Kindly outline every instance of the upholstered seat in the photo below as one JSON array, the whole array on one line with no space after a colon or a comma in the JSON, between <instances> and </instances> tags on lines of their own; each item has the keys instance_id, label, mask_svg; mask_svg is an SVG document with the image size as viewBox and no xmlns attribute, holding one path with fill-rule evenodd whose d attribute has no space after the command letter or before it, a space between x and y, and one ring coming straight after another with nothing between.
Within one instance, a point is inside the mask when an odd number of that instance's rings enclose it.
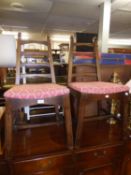
<instances>
[{"instance_id":1,"label":"upholstered seat","mask_svg":"<svg viewBox=\"0 0 131 175\"><path fill-rule=\"evenodd\" d=\"M69 94L69 89L64 86L63 86L56 84L47 83L45 84L29 84L17 85L12 88L5 93L4 96L7 98L11 98L15 99L13 98L20 99L39 99L48 98L64 95Z\"/></svg>"},{"instance_id":2,"label":"upholstered seat","mask_svg":"<svg viewBox=\"0 0 131 175\"><path fill-rule=\"evenodd\" d=\"M69 84L69 87L79 92L91 94L107 94L118 93L127 91L130 89L127 86L119 84L116 84L108 82L101 82L97 81L95 82L74 82Z\"/></svg>"}]
</instances>

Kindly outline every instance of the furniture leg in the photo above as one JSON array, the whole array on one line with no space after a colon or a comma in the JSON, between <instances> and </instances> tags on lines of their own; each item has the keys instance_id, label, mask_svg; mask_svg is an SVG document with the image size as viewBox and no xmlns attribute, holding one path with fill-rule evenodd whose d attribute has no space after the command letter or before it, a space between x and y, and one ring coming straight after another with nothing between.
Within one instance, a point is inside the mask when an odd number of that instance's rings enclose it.
<instances>
[{"instance_id":1,"label":"furniture leg","mask_svg":"<svg viewBox=\"0 0 131 175\"><path fill-rule=\"evenodd\" d=\"M67 141L69 149L73 149L73 136L72 127L71 123L72 125L71 119L70 104L70 100L68 95L67 95L65 96L64 97L64 105L63 103L64 109L64 113L65 121L67 136Z\"/></svg>"},{"instance_id":2,"label":"furniture leg","mask_svg":"<svg viewBox=\"0 0 131 175\"><path fill-rule=\"evenodd\" d=\"M82 132L83 126L84 116L85 112L85 108L86 104L85 106L86 102L85 104L85 99L83 95L82 96L81 94L79 103L78 108L78 119L76 131L76 138L75 142L76 148L79 148L80 144L80 140Z\"/></svg>"},{"instance_id":3,"label":"furniture leg","mask_svg":"<svg viewBox=\"0 0 131 175\"><path fill-rule=\"evenodd\" d=\"M6 111L5 118L5 157L6 159L10 159L12 156L12 150L11 152L12 148L12 139L13 125L13 119L11 107L9 105L7 101Z\"/></svg>"}]
</instances>

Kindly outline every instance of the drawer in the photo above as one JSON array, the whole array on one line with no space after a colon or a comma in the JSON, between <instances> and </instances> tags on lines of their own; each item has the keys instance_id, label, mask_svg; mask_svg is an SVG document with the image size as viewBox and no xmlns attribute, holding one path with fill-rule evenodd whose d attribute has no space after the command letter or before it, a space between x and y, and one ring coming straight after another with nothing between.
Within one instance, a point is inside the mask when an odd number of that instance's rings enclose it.
<instances>
[{"instance_id":1,"label":"drawer","mask_svg":"<svg viewBox=\"0 0 131 175\"><path fill-rule=\"evenodd\" d=\"M111 162L119 159L119 161L122 154L122 146L114 146L112 147L105 147L98 149L90 150L79 152L76 153L76 161L79 167L83 166L87 166L85 167L90 168L100 166L104 164L106 164L113 163Z\"/></svg>"},{"instance_id":2,"label":"drawer","mask_svg":"<svg viewBox=\"0 0 131 175\"><path fill-rule=\"evenodd\" d=\"M39 158L35 159L27 160L15 162L13 164L13 170L15 175L32 174L34 174L36 172L47 171L52 169L65 167L69 165L70 167L72 164L72 155L70 154L66 155L60 155L47 157L43 158Z\"/></svg>"},{"instance_id":3,"label":"drawer","mask_svg":"<svg viewBox=\"0 0 131 175\"><path fill-rule=\"evenodd\" d=\"M8 167L5 162L0 160L0 175L9 175L9 172Z\"/></svg>"},{"instance_id":4,"label":"drawer","mask_svg":"<svg viewBox=\"0 0 131 175\"><path fill-rule=\"evenodd\" d=\"M36 172L32 174L33 173L29 174L22 174L25 175L74 175L74 173L73 169L70 169L66 168L68 169L56 169L45 171Z\"/></svg>"}]
</instances>

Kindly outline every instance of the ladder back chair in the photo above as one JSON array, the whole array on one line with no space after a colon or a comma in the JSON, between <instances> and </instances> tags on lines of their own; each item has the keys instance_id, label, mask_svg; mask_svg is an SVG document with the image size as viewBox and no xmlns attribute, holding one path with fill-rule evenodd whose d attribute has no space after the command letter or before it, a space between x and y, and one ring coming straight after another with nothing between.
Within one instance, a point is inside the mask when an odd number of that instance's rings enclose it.
<instances>
[{"instance_id":1,"label":"ladder back chair","mask_svg":"<svg viewBox=\"0 0 131 175\"><path fill-rule=\"evenodd\" d=\"M49 82L56 83L54 71L52 55L51 46L49 37L48 36L47 41L43 41L29 40L25 41L21 39L21 33L18 34L17 49L17 56L16 77L16 84L25 84L42 83ZM17 125L17 127L21 128L26 127L26 123L31 127L42 126L42 121L41 123L29 124L31 123L30 119L33 118L40 117L38 116L45 117L49 117L50 114L55 115L57 120L59 121L60 115L64 112L59 110L60 107L56 105L57 106L45 105L37 105L29 107L29 106L24 107L24 112L26 115L26 122L23 117L23 119L20 119L25 122L24 126L20 120L19 124L20 122L22 125ZM34 49L28 49L32 46L33 46ZM34 47L36 46L37 50Z\"/></svg>"},{"instance_id":2,"label":"ladder back chair","mask_svg":"<svg viewBox=\"0 0 131 175\"><path fill-rule=\"evenodd\" d=\"M48 36L47 41L41 41L29 40L25 41L21 39L21 33L18 34L17 47L17 56L16 75L16 84L21 84L38 83L42 83L45 81L55 83L55 77L53 69L53 59L46 59L52 57L51 50L50 41ZM37 105L37 106L30 107L28 106L24 107L24 111L27 117L26 118L29 124L29 122L31 117L37 116L40 115L38 112L42 107L43 110L44 108L49 108L49 106L41 105ZM34 44L35 45L39 46L39 49L29 49L31 46L31 44L34 48ZM33 110L37 111L37 112L34 116L34 114L31 115L31 111L33 111ZM47 112L46 114L41 114L42 116L47 115ZM42 49L40 48L44 47L47 49ZM53 107L51 105L50 108ZM25 47L28 46L27 48Z\"/></svg>"},{"instance_id":3,"label":"ladder back chair","mask_svg":"<svg viewBox=\"0 0 131 175\"><path fill-rule=\"evenodd\" d=\"M93 102L95 102L99 105L95 105L99 108L101 105L101 101L103 100L107 100L118 99L121 101L121 105L120 112L122 116L122 117L126 117L125 114L126 104L123 100L127 99L128 93L128 87L123 85L111 83L112 82L104 82L101 80L100 67L100 56L98 52L98 47L96 38L92 43L78 43L74 42L73 35L70 40L69 58L68 79L68 87L70 88L71 94L75 100L76 101L77 101L75 108L78 110L74 114L77 119L76 130L75 142L75 146L77 149L80 145L81 136L82 136L83 127L85 119L85 109L87 108L88 111L88 105ZM88 59L82 58L84 59L77 59L77 53L81 56L79 57L84 57L81 52L76 52L76 47L79 46L87 46L93 48L93 53L89 52L85 57ZM97 117L102 114L101 113L98 108L97 112ZM86 53L85 51L84 56Z\"/></svg>"},{"instance_id":4,"label":"ladder back chair","mask_svg":"<svg viewBox=\"0 0 131 175\"><path fill-rule=\"evenodd\" d=\"M16 70L17 74L16 79L16 83L17 85L13 87L4 93L4 95L6 102L6 106L5 125L5 154L6 158L8 158L12 157L12 151L13 131L13 123L15 116L16 118L19 112L20 112L22 108L29 106L40 105L52 105L58 107L58 106L62 106L63 107L64 115L64 121L66 134L67 138L66 139L67 143L67 147L72 150L73 144L72 127L70 109L70 105L69 94L70 92L68 88L64 86L56 84L55 82L55 78L53 62L51 51L48 52L48 57L46 57L50 60L46 63L46 66L50 67L51 71L51 75L46 75L51 78L52 82L50 83L25 84L20 84L20 78L22 78L26 83L26 77L29 77L28 76L25 72L21 75L20 68L25 70L26 62L21 63L19 58L18 60L17 58L17 66ZM46 45L50 51L51 49L51 44L48 36L47 41L42 41L41 43ZM17 40L19 41L18 45L22 45L28 43L28 41ZM18 46L18 48L17 53L19 57L21 53ZM34 41L30 41L29 43L34 43ZM41 63L41 65L43 64L45 63Z\"/></svg>"}]
</instances>

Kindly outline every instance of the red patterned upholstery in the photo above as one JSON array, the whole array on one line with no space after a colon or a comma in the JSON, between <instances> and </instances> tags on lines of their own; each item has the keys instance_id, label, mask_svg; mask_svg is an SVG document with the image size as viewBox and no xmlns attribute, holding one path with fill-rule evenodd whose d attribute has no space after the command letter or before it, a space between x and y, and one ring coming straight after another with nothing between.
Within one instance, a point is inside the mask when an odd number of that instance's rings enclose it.
<instances>
[{"instance_id":1,"label":"red patterned upholstery","mask_svg":"<svg viewBox=\"0 0 131 175\"><path fill-rule=\"evenodd\" d=\"M51 83L47 83L45 84L33 84L17 85L15 86L4 93L4 97L8 98L21 99L40 99L54 97L63 95L68 94L69 94L69 89L64 86L59 85Z\"/></svg>"},{"instance_id":2,"label":"red patterned upholstery","mask_svg":"<svg viewBox=\"0 0 131 175\"><path fill-rule=\"evenodd\" d=\"M83 93L96 94L109 94L123 92L127 91L130 89L127 86L113 83L107 82L102 82L99 81L95 82L77 82L71 83L70 82L69 87L75 90Z\"/></svg>"}]
</instances>

